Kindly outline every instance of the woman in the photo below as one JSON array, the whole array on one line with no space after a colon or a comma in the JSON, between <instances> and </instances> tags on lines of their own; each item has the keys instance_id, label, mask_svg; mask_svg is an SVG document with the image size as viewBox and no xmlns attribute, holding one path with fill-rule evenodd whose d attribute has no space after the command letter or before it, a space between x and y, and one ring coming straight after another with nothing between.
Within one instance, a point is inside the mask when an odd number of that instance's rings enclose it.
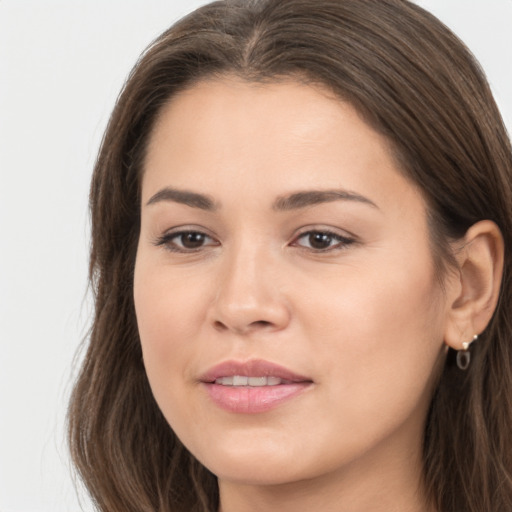
<instances>
[{"instance_id":1,"label":"woman","mask_svg":"<svg viewBox=\"0 0 512 512\"><path fill-rule=\"evenodd\" d=\"M511 179L512 152L501 118L480 69L462 43L435 18L405 0L262 0L217 2L197 10L163 34L140 59L119 98L104 139L94 173L91 192L92 228L91 275L96 289L96 312L90 344L70 407L70 442L77 468L101 511L241 511L264 510L495 512L512 509L510 306Z\"/></svg>"}]
</instances>

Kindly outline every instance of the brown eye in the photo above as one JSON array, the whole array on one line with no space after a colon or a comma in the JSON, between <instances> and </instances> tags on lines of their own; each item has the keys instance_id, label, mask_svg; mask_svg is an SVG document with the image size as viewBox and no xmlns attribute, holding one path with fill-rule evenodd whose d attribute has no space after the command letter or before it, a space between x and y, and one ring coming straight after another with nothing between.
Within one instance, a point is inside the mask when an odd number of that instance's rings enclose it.
<instances>
[{"instance_id":1,"label":"brown eye","mask_svg":"<svg viewBox=\"0 0 512 512\"><path fill-rule=\"evenodd\" d=\"M179 245L187 249L196 249L204 245L205 241L207 237L204 233L196 232L188 232L179 234L176 238L180 241Z\"/></svg>"},{"instance_id":2,"label":"brown eye","mask_svg":"<svg viewBox=\"0 0 512 512\"><path fill-rule=\"evenodd\" d=\"M326 249L330 247L333 241L333 236L329 234L323 233L309 233L308 238L309 246L314 249L320 250L322 249Z\"/></svg>"},{"instance_id":3,"label":"brown eye","mask_svg":"<svg viewBox=\"0 0 512 512\"><path fill-rule=\"evenodd\" d=\"M326 252L332 250L341 249L349 245L355 241L350 238L344 237L338 234L326 231L309 231L299 236L294 244L304 248L319 252Z\"/></svg>"},{"instance_id":4,"label":"brown eye","mask_svg":"<svg viewBox=\"0 0 512 512\"><path fill-rule=\"evenodd\" d=\"M163 246L173 252L180 252L184 253L197 251L207 247L219 245L218 242L211 237L204 233L199 231L178 231L180 232L168 233L157 240L155 244L158 246Z\"/></svg>"}]
</instances>

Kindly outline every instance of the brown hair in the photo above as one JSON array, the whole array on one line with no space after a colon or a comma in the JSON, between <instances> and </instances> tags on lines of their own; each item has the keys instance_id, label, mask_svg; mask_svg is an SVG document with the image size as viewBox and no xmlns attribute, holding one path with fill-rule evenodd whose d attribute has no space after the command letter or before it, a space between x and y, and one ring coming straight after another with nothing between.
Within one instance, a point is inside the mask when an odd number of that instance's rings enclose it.
<instances>
[{"instance_id":1,"label":"brown hair","mask_svg":"<svg viewBox=\"0 0 512 512\"><path fill-rule=\"evenodd\" d=\"M94 171L91 190L92 239L90 274L95 300L95 315L88 348L69 408L69 440L74 463L101 512L214 511L219 506L216 478L196 461L176 437L154 402L143 365L132 294L133 273L139 229L140 179L148 137L162 106L177 92L206 77L234 74L248 81L270 81L289 76L325 85L357 108L369 124L390 140L405 174L422 189L429 206L434 247L443 267L451 262L448 241L461 237L474 222L489 218L501 228L507 249L512 247L512 153L509 140L484 75L468 50L441 22L417 6L405 0L225 0L202 7L170 28L144 53L127 80L108 125ZM511 251L507 250L500 300L491 322L475 346L469 371L459 371L450 352L434 396L425 429L424 454L424 479L428 500L441 512L501 512L512 509L512 324Z\"/></svg>"}]
</instances>

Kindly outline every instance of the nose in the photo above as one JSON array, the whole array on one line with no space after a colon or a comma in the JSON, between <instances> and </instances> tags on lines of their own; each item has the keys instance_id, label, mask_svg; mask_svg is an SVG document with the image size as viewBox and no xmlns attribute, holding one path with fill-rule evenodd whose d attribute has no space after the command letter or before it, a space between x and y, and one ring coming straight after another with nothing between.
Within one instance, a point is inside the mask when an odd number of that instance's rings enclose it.
<instances>
[{"instance_id":1,"label":"nose","mask_svg":"<svg viewBox=\"0 0 512 512\"><path fill-rule=\"evenodd\" d=\"M279 285L283 277L278 264L271 256L263 251L250 250L238 251L231 257L227 257L222 263L222 268L218 275L217 290L211 309L211 318L214 328L221 331L230 331L240 335L246 335L256 332L269 332L282 330L287 326L290 320L290 306Z\"/></svg>"}]
</instances>

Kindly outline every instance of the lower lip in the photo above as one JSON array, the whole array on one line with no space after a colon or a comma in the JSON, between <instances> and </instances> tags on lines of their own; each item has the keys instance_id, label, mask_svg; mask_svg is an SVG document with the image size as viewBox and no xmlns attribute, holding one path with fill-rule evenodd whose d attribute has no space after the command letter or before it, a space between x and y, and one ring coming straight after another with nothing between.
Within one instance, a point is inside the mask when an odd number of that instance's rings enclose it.
<instances>
[{"instance_id":1,"label":"lower lip","mask_svg":"<svg viewBox=\"0 0 512 512\"><path fill-rule=\"evenodd\" d=\"M249 386L245 387L225 386L212 383L204 384L210 397L216 405L229 412L250 414L266 412L273 409L302 393L312 383L306 382L297 382L299 383L285 384L273 386L251 387Z\"/></svg>"}]
</instances>

